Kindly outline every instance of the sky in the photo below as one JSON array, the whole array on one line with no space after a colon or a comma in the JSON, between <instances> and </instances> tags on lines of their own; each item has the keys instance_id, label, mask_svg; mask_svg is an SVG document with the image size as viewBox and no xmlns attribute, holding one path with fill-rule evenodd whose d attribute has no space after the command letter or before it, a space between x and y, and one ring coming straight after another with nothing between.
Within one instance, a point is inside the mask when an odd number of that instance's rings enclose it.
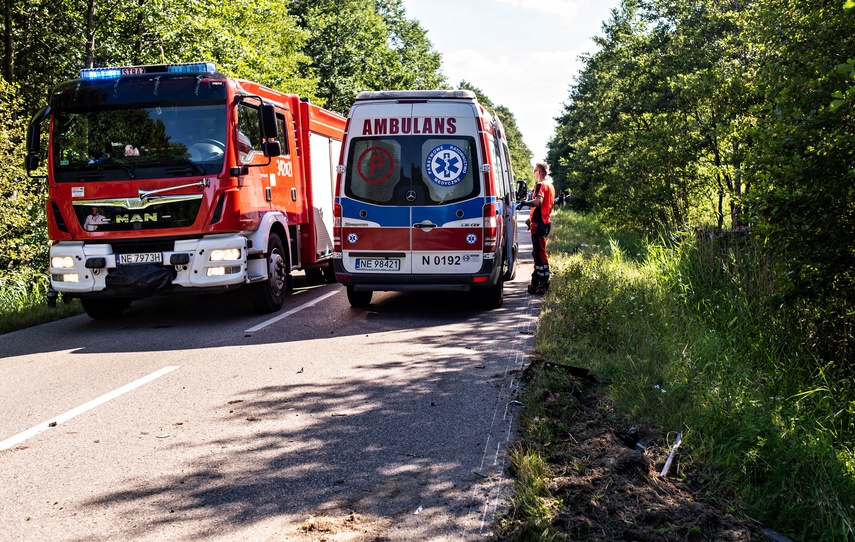
<instances>
[{"instance_id":1,"label":"sky","mask_svg":"<svg viewBox=\"0 0 855 542\"><path fill-rule=\"evenodd\" d=\"M618 7L620 0L402 0L408 18L418 20L427 32L427 37L443 58L443 72L455 89L463 79L478 88L495 104L507 107L514 115L525 142L533 152L535 162L546 158L546 146L556 127L555 118L561 114L572 84L583 65L578 58L581 54L596 52L593 36L602 35L602 23L610 19L611 10Z\"/></svg>"}]
</instances>

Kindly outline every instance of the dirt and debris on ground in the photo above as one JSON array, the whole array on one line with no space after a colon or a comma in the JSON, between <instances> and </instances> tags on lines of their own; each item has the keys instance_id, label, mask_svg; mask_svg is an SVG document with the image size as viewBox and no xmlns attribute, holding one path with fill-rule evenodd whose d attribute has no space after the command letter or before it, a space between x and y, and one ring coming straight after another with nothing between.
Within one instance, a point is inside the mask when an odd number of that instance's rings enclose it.
<instances>
[{"instance_id":1,"label":"dirt and debris on ground","mask_svg":"<svg viewBox=\"0 0 855 542\"><path fill-rule=\"evenodd\" d=\"M617 418L601 392L603 383L587 375L573 375L567 389L547 391L542 399L549 417L563 424L558 440L544 450L551 474L549 489L555 504L552 531L560 533L556 540L665 542L678 541L765 541L769 539L756 526L741 521L710 503L701 502L685 483L676 478L677 464L672 464L668 477L659 475L674 444L674 434L668 443L665 436L658 428L630 428L630 421ZM511 532L504 540L517 540Z\"/></svg>"}]
</instances>

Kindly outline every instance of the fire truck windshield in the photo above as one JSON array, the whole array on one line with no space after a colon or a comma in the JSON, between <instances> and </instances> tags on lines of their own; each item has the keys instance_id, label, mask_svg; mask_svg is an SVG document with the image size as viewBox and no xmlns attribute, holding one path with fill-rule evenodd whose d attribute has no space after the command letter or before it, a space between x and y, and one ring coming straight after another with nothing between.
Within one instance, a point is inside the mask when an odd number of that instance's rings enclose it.
<instances>
[{"instance_id":1,"label":"fire truck windshield","mask_svg":"<svg viewBox=\"0 0 855 542\"><path fill-rule=\"evenodd\" d=\"M191 103L150 106L127 104L96 108L61 109L55 114L53 147L55 172L58 181L156 178L174 176L218 174L223 168L226 138L226 105L199 105Z\"/></svg>"}]
</instances>

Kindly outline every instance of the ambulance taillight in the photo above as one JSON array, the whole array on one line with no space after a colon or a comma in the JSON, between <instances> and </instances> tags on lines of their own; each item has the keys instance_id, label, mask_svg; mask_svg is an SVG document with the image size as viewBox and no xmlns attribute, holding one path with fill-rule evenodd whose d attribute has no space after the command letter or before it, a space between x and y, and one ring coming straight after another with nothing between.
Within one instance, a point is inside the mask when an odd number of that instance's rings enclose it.
<instances>
[{"instance_id":1,"label":"ambulance taillight","mask_svg":"<svg viewBox=\"0 0 855 542\"><path fill-rule=\"evenodd\" d=\"M488 253L494 252L496 249L498 230L498 208L497 203L494 202L483 205L483 217L484 231L483 252Z\"/></svg>"},{"instance_id":2,"label":"ambulance taillight","mask_svg":"<svg viewBox=\"0 0 855 542\"><path fill-rule=\"evenodd\" d=\"M340 204L335 204L333 210L333 236L334 252L340 255L342 251L341 240L342 208Z\"/></svg>"}]
</instances>

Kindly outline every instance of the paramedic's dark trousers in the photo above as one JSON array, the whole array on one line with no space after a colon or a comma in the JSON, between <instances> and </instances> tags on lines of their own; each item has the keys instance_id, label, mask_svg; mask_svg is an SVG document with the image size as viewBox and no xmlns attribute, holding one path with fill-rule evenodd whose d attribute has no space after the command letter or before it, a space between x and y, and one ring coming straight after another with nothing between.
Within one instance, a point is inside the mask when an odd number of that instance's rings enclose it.
<instances>
[{"instance_id":1,"label":"paramedic's dark trousers","mask_svg":"<svg viewBox=\"0 0 855 542\"><path fill-rule=\"evenodd\" d=\"M551 228L550 224L541 224L533 223L531 229L532 241L533 249L532 253L534 261L534 272L532 276L532 286L544 285L545 286L549 284L550 272L546 247L546 240Z\"/></svg>"}]
</instances>

